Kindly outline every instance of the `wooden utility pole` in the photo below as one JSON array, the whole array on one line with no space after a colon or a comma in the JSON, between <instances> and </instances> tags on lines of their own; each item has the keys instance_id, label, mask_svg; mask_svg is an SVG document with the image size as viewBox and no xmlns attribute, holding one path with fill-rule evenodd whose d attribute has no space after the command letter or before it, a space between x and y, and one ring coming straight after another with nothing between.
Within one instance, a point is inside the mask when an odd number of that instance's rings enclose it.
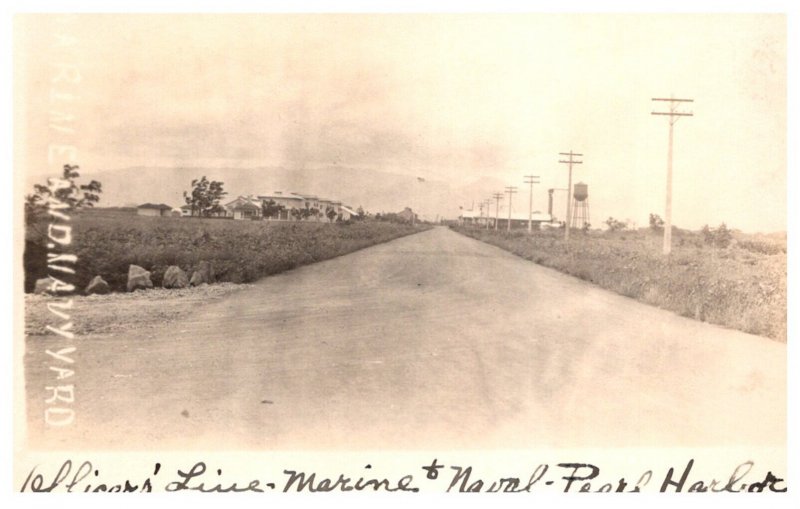
<instances>
[{"instance_id":1,"label":"wooden utility pole","mask_svg":"<svg viewBox=\"0 0 800 509\"><path fill-rule=\"evenodd\" d=\"M529 207L529 211L528 232L532 234L532 203L533 189L533 185L539 183L539 176L532 175L524 176L526 184L530 184Z\"/></svg>"},{"instance_id":2,"label":"wooden utility pole","mask_svg":"<svg viewBox=\"0 0 800 509\"><path fill-rule=\"evenodd\" d=\"M509 186L505 188L505 192L509 194L509 204L508 209L509 207L508 219L507 230L509 233L511 229L512 199L513 194L517 193L517 187L513 186Z\"/></svg>"},{"instance_id":3,"label":"wooden utility pole","mask_svg":"<svg viewBox=\"0 0 800 509\"><path fill-rule=\"evenodd\" d=\"M493 196L496 201L496 215L494 225L494 229L496 230L498 229L499 207L499 202L503 197L503 193L494 193Z\"/></svg>"},{"instance_id":4,"label":"wooden utility pole","mask_svg":"<svg viewBox=\"0 0 800 509\"><path fill-rule=\"evenodd\" d=\"M567 205L565 223L565 231L564 240L568 241L569 239L571 215L572 188L572 166L575 164L582 164L582 161L577 161L572 158L575 157L582 157L583 155L578 153L574 153L571 151L568 153L558 153L563 156L568 156L569 160L559 160L559 163L568 164L569 172L567 194Z\"/></svg>"},{"instance_id":5,"label":"wooden utility pole","mask_svg":"<svg viewBox=\"0 0 800 509\"><path fill-rule=\"evenodd\" d=\"M652 101L669 102L669 112L661 112L651 111L652 115L669 116L668 152L667 157L667 169L666 198L664 224L664 234L662 251L664 255L669 255L671 251L671 242L672 224L671 220L672 210L672 169L673 137L673 125L682 117L693 116L693 112L679 112L678 107L683 103L691 103L694 99L678 99L672 98L652 98Z\"/></svg>"}]
</instances>

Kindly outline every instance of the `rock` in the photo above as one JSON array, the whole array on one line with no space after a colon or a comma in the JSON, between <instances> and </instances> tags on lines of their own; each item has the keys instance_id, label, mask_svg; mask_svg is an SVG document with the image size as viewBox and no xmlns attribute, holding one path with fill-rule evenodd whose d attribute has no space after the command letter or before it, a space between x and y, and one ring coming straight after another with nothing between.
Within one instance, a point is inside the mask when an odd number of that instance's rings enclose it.
<instances>
[{"instance_id":1,"label":"rock","mask_svg":"<svg viewBox=\"0 0 800 509\"><path fill-rule=\"evenodd\" d=\"M190 286L198 286L206 283L202 275L199 271L194 271L191 278L190 282Z\"/></svg>"},{"instance_id":2,"label":"rock","mask_svg":"<svg viewBox=\"0 0 800 509\"><path fill-rule=\"evenodd\" d=\"M215 276L212 265L206 261L200 261L191 278L190 285L195 286L205 283L212 284L215 280Z\"/></svg>"},{"instance_id":3,"label":"rock","mask_svg":"<svg viewBox=\"0 0 800 509\"><path fill-rule=\"evenodd\" d=\"M164 274L162 288L186 288L189 284L189 280L185 272L177 266L169 266Z\"/></svg>"},{"instance_id":4,"label":"rock","mask_svg":"<svg viewBox=\"0 0 800 509\"><path fill-rule=\"evenodd\" d=\"M129 265L129 269L127 287L127 291L133 291L140 288L146 289L154 287L150 278L150 272L137 265Z\"/></svg>"},{"instance_id":5,"label":"rock","mask_svg":"<svg viewBox=\"0 0 800 509\"><path fill-rule=\"evenodd\" d=\"M48 277L46 278L37 279L34 290L34 294L42 294L49 293L50 288L52 284L52 279Z\"/></svg>"},{"instance_id":6,"label":"rock","mask_svg":"<svg viewBox=\"0 0 800 509\"><path fill-rule=\"evenodd\" d=\"M110 285L99 275L94 277L86 288L85 291L86 294L106 294L110 292Z\"/></svg>"}]
</instances>

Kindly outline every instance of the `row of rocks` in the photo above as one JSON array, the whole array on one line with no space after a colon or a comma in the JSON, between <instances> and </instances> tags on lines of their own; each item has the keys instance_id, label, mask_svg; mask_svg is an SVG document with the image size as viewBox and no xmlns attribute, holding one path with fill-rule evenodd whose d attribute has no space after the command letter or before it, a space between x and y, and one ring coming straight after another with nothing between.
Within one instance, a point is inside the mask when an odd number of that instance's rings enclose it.
<instances>
[{"instance_id":1,"label":"row of rocks","mask_svg":"<svg viewBox=\"0 0 800 509\"><path fill-rule=\"evenodd\" d=\"M171 266L166 269L161 286L166 289L178 289L205 284L212 284L215 280L215 275L212 265L206 261L200 261L196 270L192 274L191 279L179 266ZM154 287L151 278L151 272L137 265L131 264L129 268L126 288L129 292L141 289L149 289ZM110 285L99 275L93 278L85 290L85 294L105 294L111 291ZM49 278L43 278L36 281L34 293L38 294L49 293L53 280Z\"/></svg>"},{"instance_id":2,"label":"row of rocks","mask_svg":"<svg viewBox=\"0 0 800 509\"><path fill-rule=\"evenodd\" d=\"M165 272L162 283L162 287L166 289L178 289L185 288L189 286L198 286L202 284L212 284L215 280L215 274L212 265L206 261L200 261L197 268L193 273L190 279L179 266L169 266ZM127 291L134 291L138 289L146 289L153 288L153 284L150 278L151 273L140 266L134 265L130 265L128 274Z\"/></svg>"}]
</instances>

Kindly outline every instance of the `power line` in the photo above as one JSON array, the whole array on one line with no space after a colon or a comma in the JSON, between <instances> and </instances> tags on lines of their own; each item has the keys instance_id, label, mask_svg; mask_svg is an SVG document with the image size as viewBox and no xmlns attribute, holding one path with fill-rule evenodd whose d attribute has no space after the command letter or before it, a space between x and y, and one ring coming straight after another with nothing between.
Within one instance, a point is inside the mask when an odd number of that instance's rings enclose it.
<instances>
[{"instance_id":1,"label":"power line","mask_svg":"<svg viewBox=\"0 0 800 509\"><path fill-rule=\"evenodd\" d=\"M670 97L669 99L663 98L652 98L651 101L665 102L669 102L669 111L665 112L651 111L651 115L668 116L669 120L668 150L667 159L666 203L665 206L664 231L663 244L662 251L664 255L669 255L671 251L671 229L672 225L671 221L672 211L672 179L673 125L682 117L689 117L693 116L693 112L682 112L677 110L682 103L693 103L694 99L679 99Z\"/></svg>"},{"instance_id":2,"label":"power line","mask_svg":"<svg viewBox=\"0 0 800 509\"><path fill-rule=\"evenodd\" d=\"M572 186L572 166L575 164L582 164L582 161L577 161L572 158L575 157L582 157L584 154L574 153L571 150L567 153L559 153L559 155L568 156L569 160L559 160L559 163L568 164L569 172L567 194L567 206L565 222L565 231L564 240L569 241L571 210Z\"/></svg>"},{"instance_id":3,"label":"power line","mask_svg":"<svg viewBox=\"0 0 800 509\"><path fill-rule=\"evenodd\" d=\"M524 176L525 182L523 183L530 184L529 209L528 233L532 233L532 208L533 186L535 184L539 184L539 176L533 175Z\"/></svg>"}]
</instances>

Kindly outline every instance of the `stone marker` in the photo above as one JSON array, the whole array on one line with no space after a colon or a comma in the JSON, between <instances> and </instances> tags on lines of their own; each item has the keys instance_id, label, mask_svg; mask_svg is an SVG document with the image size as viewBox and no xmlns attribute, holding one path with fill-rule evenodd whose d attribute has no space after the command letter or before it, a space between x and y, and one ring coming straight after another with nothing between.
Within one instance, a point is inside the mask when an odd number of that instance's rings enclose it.
<instances>
[{"instance_id":1,"label":"stone marker","mask_svg":"<svg viewBox=\"0 0 800 509\"><path fill-rule=\"evenodd\" d=\"M110 286L100 275L96 275L91 281L85 290L85 294L106 294L110 292Z\"/></svg>"},{"instance_id":2,"label":"stone marker","mask_svg":"<svg viewBox=\"0 0 800 509\"><path fill-rule=\"evenodd\" d=\"M127 291L133 291L140 288L144 289L153 288L153 285L150 279L150 272L137 265L129 265L129 269L127 287Z\"/></svg>"},{"instance_id":3,"label":"stone marker","mask_svg":"<svg viewBox=\"0 0 800 509\"><path fill-rule=\"evenodd\" d=\"M168 267L164 275L162 284L163 288L173 288L177 289L182 288L186 288L189 284L189 280L185 272L177 266L172 266Z\"/></svg>"}]
</instances>

